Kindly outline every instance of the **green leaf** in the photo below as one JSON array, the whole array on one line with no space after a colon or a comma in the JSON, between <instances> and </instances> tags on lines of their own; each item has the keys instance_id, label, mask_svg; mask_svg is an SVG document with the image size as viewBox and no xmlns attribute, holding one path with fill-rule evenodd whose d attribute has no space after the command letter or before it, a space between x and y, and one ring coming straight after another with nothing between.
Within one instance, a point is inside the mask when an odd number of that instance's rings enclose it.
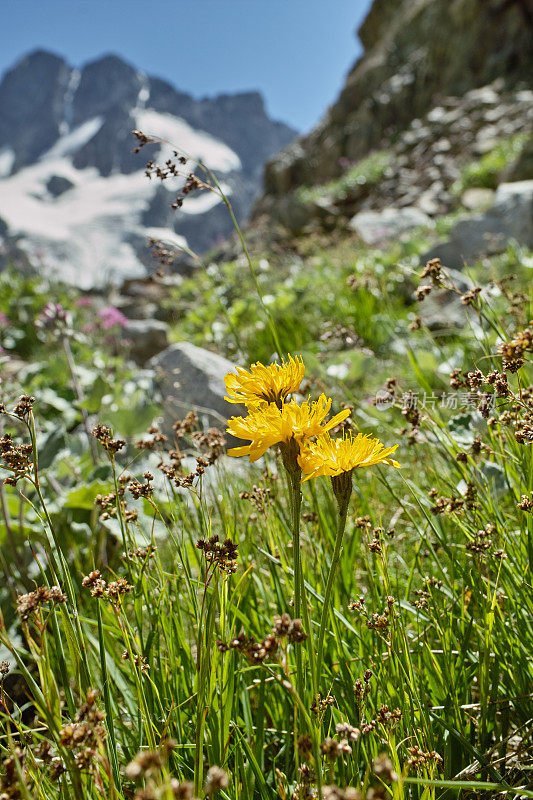
<instances>
[{"instance_id":1,"label":"green leaf","mask_svg":"<svg viewBox=\"0 0 533 800\"><path fill-rule=\"evenodd\" d=\"M158 412L157 406L147 401L141 401L135 406L128 408L123 408L113 412L106 412L105 417L106 421L113 429L117 433L127 438L130 438L145 431L154 419Z\"/></svg>"},{"instance_id":2,"label":"green leaf","mask_svg":"<svg viewBox=\"0 0 533 800\"><path fill-rule=\"evenodd\" d=\"M93 509L95 499L98 494L107 494L112 491L112 483L93 482L88 485L70 491L63 502L63 506L67 508Z\"/></svg>"},{"instance_id":3,"label":"green leaf","mask_svg":"<svg viewBox=\"0 0 533 800\"><path fill-rule=\"evenodd\" d=\"M66 446L65 433L62 429L54 429L48 433L43 442L39 444L39 469L46 469L51 466L55 458Z\"/></svg>"},{"instance_id":4,"label":"green leaf","mask_svg":"<svg viewBox=\"0 0 533 800\"><path fill-rule=\"evenodd\" d=\"M99 375L92 385L91 390L87 398L83 401L77 404L79 408L85 409L90 414L95 414L100 410L102 398L109 391L109 387L106 381Z\"/></svg>"}]
</instances>

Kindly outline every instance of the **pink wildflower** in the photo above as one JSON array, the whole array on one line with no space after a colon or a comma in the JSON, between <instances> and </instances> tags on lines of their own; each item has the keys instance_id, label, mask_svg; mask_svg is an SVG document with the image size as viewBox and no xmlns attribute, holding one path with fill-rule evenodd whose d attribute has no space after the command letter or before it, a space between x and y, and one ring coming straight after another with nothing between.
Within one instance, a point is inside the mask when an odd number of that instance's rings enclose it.
<instances>
[{"instance_id":1,"label":"pink wildflower","mask_svg":"<svg viewBox=\"0 0 533 800\"><path fill-rule=\"evenodd\" d=\"M118 309L112 306L108 306L100 310L98 313L104 330L107 330L117 325L125 329L128 325L128 320Z\"/></svg>"}]
</instances>

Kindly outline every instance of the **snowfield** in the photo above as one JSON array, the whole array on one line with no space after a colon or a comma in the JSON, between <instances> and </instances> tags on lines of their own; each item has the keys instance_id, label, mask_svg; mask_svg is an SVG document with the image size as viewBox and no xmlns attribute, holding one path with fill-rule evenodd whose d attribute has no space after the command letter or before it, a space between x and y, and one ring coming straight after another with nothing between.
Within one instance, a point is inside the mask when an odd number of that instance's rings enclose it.
<instances>
[{"instance_id":1,"label":"snowfield","mask_svg":"<svg viewBox=\"0 0 533 800\"><path fill-rule=\"evenodd\" d=\"M142 228L140 221L159 185L159 181L147 179L143 169L130 174L115 173L103 178L95 167L79 170L73 166L72 155L95 136L103 123L102 117L95 117L62 136L37 162L12 175L13 155L11 150L0 151L0 177L0 197L0 218L7 223L9 236L22 236L18 244L29 256L30 260L63 280L85 288L144 274L146 269L139 259L131 242L142 236L158 238L186 247L188 242L169 228ZM232 150L206 133L196 131L181 119L147 109L138 111L137 126L145 132L167 138L183 152L218 172L229 172L240 169L242 163ZM205 214L221 201L215 193L206 191L188 198L180 212L186 215ZM54 176L66 179L73 185L56 198L47 190L47 183ZM174 148L163 144L158 155L158 160L168 158ZM229 186L224 186L225 193L229 193Z\"/></svg>"},{"instance_id":2,"label":"snowfield","mask_svg":"<svg viewBox=\"0 0 533 800\"><path fill-rule=\"evenodd\" d=\"M135 116L137 128L147 135L160 139L166 140L166 144L162 146L158 158L163 161L170 157L175 149L194 160L203 162L209 169L219 172L228 172L240 170L242 166L238 155L226 145L205 132L194 129L185 121L170 114L160 113L150 109L138 111Z\"/></svg>"}]
</instances>

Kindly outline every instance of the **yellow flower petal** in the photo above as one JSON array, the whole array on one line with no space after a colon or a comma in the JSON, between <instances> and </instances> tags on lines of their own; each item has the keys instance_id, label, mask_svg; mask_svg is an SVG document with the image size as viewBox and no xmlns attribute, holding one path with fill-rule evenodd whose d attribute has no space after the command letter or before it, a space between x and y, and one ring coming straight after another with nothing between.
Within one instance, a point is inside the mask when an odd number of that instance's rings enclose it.
<instances>
[{"instance_id":1,"label":"yellow flower petal","mask_svg":"<svg viewBox=\"0 0 533 800\"><path fill-rule=\"evenodd\" d=\"M227 431L235 437L250 440L249 448L236 448L228 453L236 456L249 454L250 461L254 461L266 452L268 448L278 443L287 442L293 439L300 444L311 437L319 436L347 417L351 411L345 409L330 420L326 420L332 401L323 394L315 401L306 400L300 405L294 401L282 403L280 407L272 403L258 408L251 408L247 417L234 417L229 420Z\"/></svg>"},{"instance_id":2,"label":"yellow flower petal","mask_svg":"<svg viewBox=\"0 0 533 800\"><path fill-rule=\"evenodd\" d=\"M348 433L341 437L334 439L327 433L312 442L306 442L301 451L298 461L304 475L303 481L322 475L337 476L345 472L350 472L354 469L384 463L400 469L400 464L393 459L389 458L395 451L398 445L386 448L380 440L369 435L357 434L355 437Z\"/></svg>"},{"instance_id":3,"label":"yellow flower petal","mask_svg":"<svg viewBox=\"0 0 533 800\"><path fill-rule=\"evenodd\" d=\"M236 366L236 373L228 373L224 378L228 395L225 399L231 403L240 403L253 406L259 402L276 403L279 407L288 395L298 390L305 374L305 368L301 357L293 358L290 354L287 361L282 360L282 364L276 363L265 366L259 362L252 364L249 371Z\"/></svg>"}]
</instances>

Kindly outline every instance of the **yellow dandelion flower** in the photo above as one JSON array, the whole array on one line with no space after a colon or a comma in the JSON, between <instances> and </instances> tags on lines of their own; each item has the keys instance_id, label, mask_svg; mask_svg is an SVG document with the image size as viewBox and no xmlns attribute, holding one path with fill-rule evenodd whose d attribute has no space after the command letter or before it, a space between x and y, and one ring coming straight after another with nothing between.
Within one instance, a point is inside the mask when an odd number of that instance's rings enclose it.
<instances>
[{"instance_id":1,"label":"yellow dandelion flower","mask_svg":"<svg viewBox=\"0 0 533 800\"><path fill-rule=\"evenodd\" d=\"M228 450L228 456L238 456L249 455L250 461L255 461L263 455L269 447L279 443L287 443L293 440L299 445L307 438L322 435L350 415L350 409L345 409L326 422L332 401L322 393L317 401L307 400L300 405L295 401L281 404L281 408L273 404L250 410L247 417L232 417L228 423L227 432L238 438L251 440L250 444Z\"/></svg>"},{"instance_id":2,"label":"yellow dandelion flower","mask_svg":"<svg viewBox=\"0 0 533 800\"><path fill-rule=\"evenodd\" d=\"M281 364L275 363L265 366L259 362L252 364L249 371L240 367L236 367L236 374L229 373L224 377L228 395L225 399L231 403L240 403L251 405L264 401L281 406L287 395L298 390L305 374L305 367L301 358L289 356L287 362L283 360Z\"/></svg>"},{"instance_id":3,"label":"yellow dandelion flower","mask_svg":"<svg viewBox=\"0 0 533 800\"><path fill-rule=\"evenodd\" d=\"M320 436L315 442L305 442L298 458L298 462L304 474L304 480L323 475L335 477L359 467L366 467L382 463L400 468L400 463L389 457L394 453L398 446L387 447L378 439L370 435L357 434L355 437L348 433L341 437L334 439L328 434Z\"/></svg>"}]
</instances>

